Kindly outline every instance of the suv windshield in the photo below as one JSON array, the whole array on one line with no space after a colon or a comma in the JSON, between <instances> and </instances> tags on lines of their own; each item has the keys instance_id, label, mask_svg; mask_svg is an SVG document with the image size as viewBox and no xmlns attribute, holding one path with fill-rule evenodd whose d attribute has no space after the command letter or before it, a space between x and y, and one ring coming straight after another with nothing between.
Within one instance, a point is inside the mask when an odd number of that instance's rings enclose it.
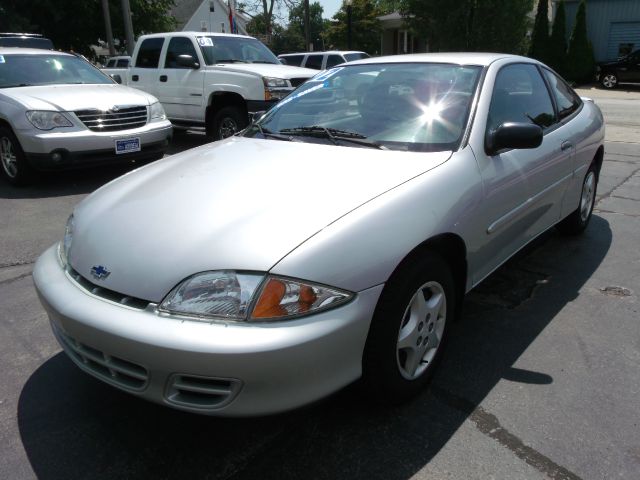
<instances>
[{"instance_id":1,"label":"suv windshield","mask_svg":"<svg viewBox=\"0 0 640 480\"><path fill-rule=\"evenodd\" d=\"M39 85L68 84L107 84L114 83L110 78L85 61L75 56L54 54L47 55L19 54L0 54L0 88Z\"/></svg>"},{"instance_id":2,"label":"suv windshield","mask_svg":"<svg viewBox=\"0 0 640 480\"><path fill-rule=\"evenodd\" d=\"M337 145L419 151L444 151L457 149L465 131L473 98L477 87L481 67L430 63L398 63L342 66L318 74L275 106L253 126L246 131L245 136L283 140L332 143Z\"/></svg>"},{"instance_id":3,"label":"suv windshield","mask_svg":"<svg viewBox=\"0 0 640 480\"><path fill-rule=\"evenodd\" d=\"M213 65L219 63L258 63L279 64L277 57L263 44L258 40L251 38L235 37L213 36L197 36L197 42L207 65Z\"/></svg>"}]
</instances>

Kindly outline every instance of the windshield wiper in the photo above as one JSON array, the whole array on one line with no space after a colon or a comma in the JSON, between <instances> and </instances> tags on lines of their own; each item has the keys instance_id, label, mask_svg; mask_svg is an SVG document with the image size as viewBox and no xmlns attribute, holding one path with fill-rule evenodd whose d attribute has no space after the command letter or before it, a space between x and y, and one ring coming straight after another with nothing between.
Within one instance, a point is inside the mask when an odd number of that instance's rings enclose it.
<instances>
[{"instance_id":1,"label":"windshield wiper","mask_svg":"<svg viewBox=\"0 0 640 480\"><path fill-rule=\"evenodd\" d=\"M364 135L354 132L320 126L307 126L303 127L284 129L278 133L308 135L321 134L330 139L335 145L339 145L338 140L345 141L377 149L387 150L387 148L377 142L370 140Z\"/></svg>"},{"instance_id":2,"label":"windshield wiper","mask_svg":"<svg viewBox=\"0 0 640 480\"><path fill-rule=\"evenodd\" d=\"M223 63L249 63L245 61L238 59L222 59L216 61L216 64Z\"/></svg>"},{"instance_id":3,"label":"windshield wiper","mask_svg":"<svg viewBox=\"0 0 640 480\"><path fill-rule=\"evenodd\" d=\"M293 141L293 137L280 134L281 133L275 133L263 127L258 123L254 123L253 126L255 126L264 138L273 138L278 140L287 141Z\"/></svg>"},{"instance_id":4,"label":"windshield wiper","mask_svg":"<svg viewBox=\"0 0 640 480\"><path fill-rule=\"evenodd\" d=\"M269 64L277 64L271 61L259 60L255 60L250 62L251 63Z\"/></svg>"},{"instance_id":5,"label":"windshield wiper","mask_svg":"<svg viewBox=\"0 0 640 480\"><path fill-rule=\"evenodd\" d=\"M23 83L19 84L14 84L4 85L0 86L0 88L12 88L19 87L34 86L31 84L26 83Z\"/></svg>"}]
</instances>

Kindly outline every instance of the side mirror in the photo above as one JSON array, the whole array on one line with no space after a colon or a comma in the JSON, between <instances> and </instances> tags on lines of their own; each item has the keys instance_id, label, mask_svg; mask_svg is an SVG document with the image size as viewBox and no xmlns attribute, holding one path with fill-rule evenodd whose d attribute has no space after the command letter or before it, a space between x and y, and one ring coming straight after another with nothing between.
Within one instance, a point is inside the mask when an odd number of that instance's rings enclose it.
<instances>
[{"instance_id":1,"label":"side mirror","mask_svg":"<svg viewBox=\"0 0 640 480\"><path fill-rule=\"evenodd\" d=\"M536 148L541 145L543 138L543 131L541 127L535 124L527 123L506 122L500 125L494 130L488 133L485 140L486 152L490 155L494 155L504 149L531 149Z\"/></svg>"},{"instance_id":2,"label":"side mirror","mask_svg":"<svg viewBox=\"0 0 640 480\"><path fill-rule=\"evenodd\" d=\"M114 74L110 75L115 82L119 84L122 84L122 79L120 75L118 74Z\"/></svg>"},{"instance_id":3,"label":"side mirror","mask_svg":"<svg viewBox=\"0 0 640 480\"><path fill-rule=\"evenodd\" d=\"M200 65L192 55L182 54L177 57L176 61L177 65L181 67L195 69L199 69Z\"/></svg>"}]
</instances>

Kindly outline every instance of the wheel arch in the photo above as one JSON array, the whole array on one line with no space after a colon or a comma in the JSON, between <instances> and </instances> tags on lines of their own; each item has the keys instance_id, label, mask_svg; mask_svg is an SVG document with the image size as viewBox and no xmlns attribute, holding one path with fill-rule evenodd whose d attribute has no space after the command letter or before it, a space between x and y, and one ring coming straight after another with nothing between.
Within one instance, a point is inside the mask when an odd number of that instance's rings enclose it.
<instances>
[{"instance_id":1,"label":"wheel arch","mask_svg":"<svg viewBox=\"0 0 640 480\"><path fill-rule=\"evenodd\" d=\"M230 106L239 108L243 113L243 114L248 116L248 111L245 99L239 93L224 91L218 91L211 94L208 100L208 105L206 109L206 114L205 123L207 135L213 135L212 131L213 117L218 110Z\"/></svg>"},{"instance_id":2,"label":"wheel arch","mask_svg":"<svg viewBox=\"0 0 640 480\"><path fill-rule=\"evenodd\" d=\"M596 170L596 174L599 180L599 178L601 169L603 164L604 156L604 145L600 145L594 157L593 162L595 164Z\"/></svg>"},{"instance_id":3,"label":"wheel arch","mask_svg":"<svg viewBox=\"0 0 640 480\"><path fill-rule=\"evenodd\" d=\"M466 292L468 272L467 251L466 244L462 238L457 234L451 232L439 234L424 241L418 245L405 256L394 270L391 275L392 276L404 268L407 264L412 262L416 257L424 255L426 253L434 253L442 258L451 269L455 284L455 300L458 307L457 312L461 311L460 306Z\"/></svg>"}]
</instances>

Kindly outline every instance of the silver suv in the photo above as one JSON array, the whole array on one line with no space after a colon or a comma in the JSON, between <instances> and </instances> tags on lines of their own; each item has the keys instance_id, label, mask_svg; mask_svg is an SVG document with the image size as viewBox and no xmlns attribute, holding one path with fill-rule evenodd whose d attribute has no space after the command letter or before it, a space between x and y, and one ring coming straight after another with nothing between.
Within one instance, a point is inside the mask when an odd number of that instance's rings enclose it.
<instances>
[{"instance_id":1,"label":"silver suv","mask_svg":"<svg viewBox=\"0 0 640 480\"><path fill-rule=\"evenodd\" d=\"M34 171L81 167L118 161L153 160L163 157L172 134L172 128L160 103L150 94L116 84L113 80L84 60L74 55L53 51L19 48L0 48L0 171L11 184L20 185L28 183Z\"/></svg>"},{"instance_id":2,"label":"silver suv","mask_svg":"<svg viewBox=\"0 0 640 480\"><path fill-rule=\"evenodd\" d=\"M318 70L324 70L335 66L344 63L362 59L370 57L367 53L359 51L326 51L324 52L307 52L284 54L279 55L278 59L286 65L296 66Z\"/></svg>"}]
</instances>

